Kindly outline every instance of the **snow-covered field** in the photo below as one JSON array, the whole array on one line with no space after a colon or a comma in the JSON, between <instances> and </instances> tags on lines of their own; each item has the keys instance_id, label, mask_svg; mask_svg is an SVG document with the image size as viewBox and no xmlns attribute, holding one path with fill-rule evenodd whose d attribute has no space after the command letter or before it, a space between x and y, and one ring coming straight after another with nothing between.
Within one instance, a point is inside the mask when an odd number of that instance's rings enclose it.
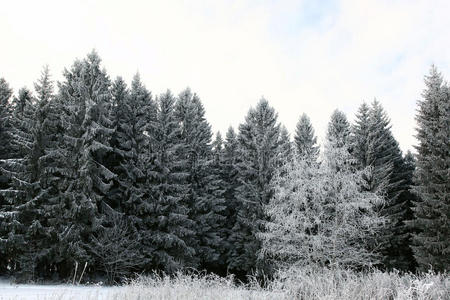
<instances>
[{"instance_id":1,"label":"snow-covered field","mask_svg":"<svg viewBox=\"0 0 450 300\"><path fill-rule=\"evenodd\" d=\"M377 271L361 273L345 270L296 270L283 273L265 289L259 287L255 280L246 285L236 285L231 277L223 278L215 276L196 274L185 275L181 273L172 277L142 277L125 286L117 287L54 285L16 285L4 280L0 282L0 300L103 300L107 299L118 300L175 299L190 299L194 300L207 299L262 299L363 299L434 300L440 299L445 300L450 299L450 279L449 274L436 274L429 273L420 275L392 273Z\"/></svg>"},{"instance_id":2,"label":"snow-covered field","mask_svg":"<svg viewBox=\"0 0 450 300\"><path fill-rule=\"evenodd\" d=\"M0 282L0 300L104 300L108 299L119 300L170 299L273 299L286 299L282 293L273 293L260 290L253 290L241 289L233 287L228 288L220 287L200 288L187 285L175 285L171 287L163 285L157 287L153 286L136 286L112 287L90 286L52 285L34 285L14 284L4 281Z\"/></svg>"},{"instance_id":3,"label":"snow-covered field","mask_svg":"<svg viewBox=\"0 0 450 300\"><path fill-rule=\"evenodd\" d=\"M0 282L0 300L54 300L58 299L62 300L97 299L101 300L108 299L114 299L115 295L117 295L126 288L116 287L86 286L56 285L22 285L12 284L4 280Z\"/></svg>"}]
</instances>

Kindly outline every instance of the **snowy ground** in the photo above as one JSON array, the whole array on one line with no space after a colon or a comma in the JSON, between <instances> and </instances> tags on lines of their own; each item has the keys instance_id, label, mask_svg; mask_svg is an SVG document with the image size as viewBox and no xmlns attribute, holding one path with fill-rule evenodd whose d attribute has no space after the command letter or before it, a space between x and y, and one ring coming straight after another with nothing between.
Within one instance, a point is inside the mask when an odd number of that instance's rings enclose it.
<instances>
[{"instance_id":1,"label":"snowy ground","mask_svg":"<svg viewBox=\"0 0 450 300\"><path fill-rule=\"evenodd\" d=\"M4 280L0 280L0 300L104 300L108 299L117 300L172 299L237 299L287 299L281 294L268 293L264 291L252 291L244 289L215 287L198 287L179 285L169 286L152 286L148 287L140 286L111 287L91 286L49 285L12 284Z\"/></svg>"},{"instance_id":2,"label":"snowy ground","mask_svg":"<svg viewBox=\"0 0 450 300\"><path fill-rule=\"evenodd\" d=\"M63 300L100 299L98 300L113 299L125 288L115 287L85 286L55 285L20 285L12 284L4 280L0 281L0 300L55 300L53 299Z\"/></svg>"}]
</instances>

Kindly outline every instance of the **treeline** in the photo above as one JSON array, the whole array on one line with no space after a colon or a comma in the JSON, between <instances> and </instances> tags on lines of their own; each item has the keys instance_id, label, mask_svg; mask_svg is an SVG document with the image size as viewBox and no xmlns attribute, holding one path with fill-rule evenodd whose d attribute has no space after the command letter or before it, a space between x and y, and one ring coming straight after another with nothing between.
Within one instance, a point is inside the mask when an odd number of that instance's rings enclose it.
<instances>
[{"instance_id":1,"label":"treeline","mask_svg":"<svg viewBox=\"0 0 450 300\"><path fill-rule=\"evenodd\" d=\"M0 82L0 274L10 274L23 281L44 279L65 280L84 274L84 279L106 274L111 283L134 273L161 271L169 274L183 268L196 268L220 274L234 273L241 277L256 272L271 272L270 264L261 251L267 224L277 219L266 210L276 197L276 182L288 162L300 157L308 166L319 165L324 161L309 118L304 114L300 117L292 142L288 131L277 121L277 113L264 98L250 111L237 131L230 127L223 139L219 132L214 138L199 96L187 89L175 96L169 91L154 97L136 74L129 87L121 77L111 80L101 65L100 57L93 52L64 71L64 78L55 91L48 68L44 68L33 92L23 87L15 97L4 78ZM450 90L434 67L426 78L427 87L420 102L417 115L419 143L416 158L409 152L403 155L391 131L390 119L378 101L361 105L354 124L350 124L343 112L335 111L331 117L327 135L335 149L346 145L352 170L369 170L355 192L374 193L385 200L375 210L385 221L370 246L377 258L376 266L385 269L446 271L449 265L450 139L449 106ZM307 230L309 236L316 234Z\"/></svg>"}]
</instances>

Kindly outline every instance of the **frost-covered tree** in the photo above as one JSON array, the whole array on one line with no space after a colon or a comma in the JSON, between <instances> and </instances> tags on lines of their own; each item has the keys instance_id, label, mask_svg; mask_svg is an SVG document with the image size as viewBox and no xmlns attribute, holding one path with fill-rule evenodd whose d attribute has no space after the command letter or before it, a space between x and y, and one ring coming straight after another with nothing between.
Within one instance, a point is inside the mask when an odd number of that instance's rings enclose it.
<instances>
[{"instance_id":1,"label":"frost-covered tree","mask_svg":"<svg viewBox=\"0 0 450 300\"><path fill-rule=\"evenodd\" d=\"M418 102L418 111L416 116L418 145L416 146L417 154L417 166L414 178L416 185L413 189L419 198L414 203L414 224L417 231L413 237L413 251L420 270L426 270L431 268L435 271L448 271L450 267L450 221L450 136L450 93L448 85L444 83L441 75L433 65L430 72L425 78L426 88L422 95L423 99Z\"/></svg>"},{"instance_id":2,"label":"frost-covered tree","mask_svg":"<svg viewBox=\"0 0 450 300\"><path fill-rule=\"evenodd\" d=\"M293 145L290 139L290 135L286 127L284 125L280 127L279 142L279 162L282 163L292 158L294 154Z\"/></svg>"},{"instance_id":3,"label":"frost-covered tree","mask_svg":"<svg viewBox=\"0 0 450 300\"><path fill-rule=\"evenodd\" d=\"M6 198L11 207L6 225L9 230L7 245L8 248L12 249L14 254L13 263L17 272L21 273L26 272L32 274L34 270L33 266L26 265L21 259L27 250L27 245L29 241L27 231L29 224L35 220L37 214L36 197L39 190L38 160L42 150L34 134L36 108L31 91L26 88L19 89L18 97L13 98L13 112L11 120L11 134L13 150L12 158L3 160L1 165L2 173L8 177L11 183L8 189L2 191L2 196ZM31 248L33 243L29 243Z\"/></svg>"},{"instance_id":4,"label":"frost-covered tree","mask_svg":"<svg viewBox=\"0 0 450 300\"><path fill-rule=\"evenodd\" d=\"M250 109L243 124L239 126L238 147L238 154L239 160L237 165L239 185L236 192L238 207L237 218L230 241L235 245L229 257L229 268L236 271L249 272L256 269L265 269L263 261L257 261L257 254L260 249L260 240L256 237L262 229L262 225L265 218L263 207L273 195L273 189L271 185L271 180L276 168L279 164L279 158L278 154L280 150L279 144L280 126L277 121L277 115L266 99L261 99L255 108Z\"/></svg>"},{"instance_id":5,"label":"frost-covered tree","mask_svg":"<svg viewBox=\"0 0 450 300\"><path fill-rule=\"evenodd\" d=\"M184 200L187 204L189 208L189 218L195 222L195 237L191 242L197 253L196 256L201 267L209 267L218 265L223 242L221 238L220 233L224 220L223 212L225 208L220 183L220 178L216 175L212 169L212 163L213 161L211 145L212 135L210 126L205 117L205 110L200 100L197 95L192 93L189 88L179 94L175 107L175 116L181 127L180 137L183 145L183 158L186 163L187 180L189 187L188 191L184 196Z\"/></svg>"},{"instance_id":6,"label":"frost-covered tree","mask_svg":"<svg viewBox=\"0 0 450 300\"><path fill-rule=\"evenodd\" d=\"M349 154L352 152L352 145L351 128L346 116L344 113L336 109L332 114L327 128L326 139L327 146L325 148L324 152L326 157L328 151L336 151L340 149L344 149L342 151L348 152L348 155L344 155L343 158L346 159L346 168L351 166L354 167L356 163L354 156ZM341 165L336 163L335 167L336 167L338 171ZM370 172L366 173L370 175ZM333 162L328 162L331 164Z\"/></svg>"},{"instance_id":7,"label":"frost-covered tree","mask_svg":"<svg viewBox=\"0 0 450 300\"><path fill-rule=\"evenodd\" d=\"M296 126L294 141L297 154L300 157L304 158L308 161L316 162L318 158L320 149L317 143L317 137L315 136L313 127L309 118L306 114L302 114Z\"/></svg>"},{"instance_id":8,"label":"frost-covered tree","mask_svg":"<svg viewBox=\"0 0 450 300\"><path fill-rule=\"evenodd\" d=\"M0 157L0 161L11 157L12 150L11 139L11 119L12 109L10 100L13 92L4 78L0 78ZM6 225L8 213L11 209L10 205L0 192L0 274L6 272L9 259L11 254L7 247L7 243L9 231ZM4 190L8 189L9 185L8 177L4 174L0 167L0 190Z\"/></svg>"},{"instance_id":9,"label":"frost-covered tree","mask_svg":"<svg viewBox=\"0 0 450 300\"><path fill-rule=\"evenodd\" d=\"M144 248L144 255L149 256L151 263L147 268L153 268L170 273L185 267L193 266L195 251L191 243L195 233L195 223L189 217L189 208L185 198L188 192L189 186L187 181L188 177L186 170L186 159L183 155L184 146L180 139L181 127L175 116L175 98L169 90L158 98L157 104L157 118L150 123L152 155L151 161L147 169L149 192L146 202L141 208L142 214L143 226L146 230L142 236L142 243Z\"/></svg>"},{"instance_id":10,"label":"frost-covered tree","mask_svg":"<svg viewBox=\"0 0 450 300\"><path fill-rule=\"evenodd\" d=\"M111 185L111 180L116 176L105 165L107 156L113 150L109 144L113 130L109 111L111 103L110 82L105 70L100 67L100 58L94 50L85 59L76 61L70 69L64 71L64 81L59 84L59 100L62 106L62 127L65 128L59 150L63 156L60 167L63 179L59 187L60 205L59 217L54 227L59 240L58 247L58 252L61 257L58 266L58 273L64 277L69 276L74 262L82 262L90 259L85 246L90 240L90 236L101 227L102 219L101 210Z\"/></svg>"},{"instance_id":11,"label":"frost-covered tree","mask_svg":"<svg viewBox=\"0 0 450 300\"><path fill-rule=\"evenodd\" d=\"M315 265L335 268L344 267L360 268L373 265L376 261L376 254L369 251L367 243L378 231L383 220L374 209L374 205L383 200L374 193L361 189L362 171L355 172L347 163L349 154L346 147L337 148L328 142L327 147L327 155L319 168L309 163L305 158L297 157L289 163L285 164L275 177L273 181L275 192L269 203L264 206L264 211L269 217L269 221L265 224L266 230L260 234L262 241L262 253L276 262L279 267L301 267ZM340 166L337 170L336 165Z\"/></svg>"}]
</instances>

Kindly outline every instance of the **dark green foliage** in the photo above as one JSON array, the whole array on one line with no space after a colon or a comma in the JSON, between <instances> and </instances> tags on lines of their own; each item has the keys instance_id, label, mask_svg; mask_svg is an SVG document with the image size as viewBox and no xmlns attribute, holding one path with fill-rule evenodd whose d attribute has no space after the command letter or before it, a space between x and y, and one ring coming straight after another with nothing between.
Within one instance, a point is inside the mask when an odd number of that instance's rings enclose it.
<instances>
[{"instance_id":1,"label":"dark green foliage","mask_svg":"<svg viewBox=\"0 0 450 300\"><path fill-rule=\"evenodd\" d=\"M431 268L435 271L448 271L450 267L450 172L450 93L448 85L444 83L441 75L433 65L429 75L425 77L426 88L423 94L423 100L419 101L416 119L418 125L416 136L419 142L416 148L417 152L417 165L414 179L416 184L414 190L419 199L414 202L414 224L417 231L413 237L413 251L420 270L427 270Z\"/></svg>"},{"instance_id":2,"label":"dark green foliage","mask_svg":"<svg viewBox=\"0 0 450 300\"><path fill-rule=\"evenodd\" d=\"M296 151L299 156L306 159L308 161L316 162L318 158L319 154L319 147L317 144L317 137L315 136L313 127L309 118L306 114L302 114L296 126L294 141Z\"/></svg>"},{"instance_id":3,"label":"dark green foliage","mask_svg":"<svg viewBox=\"0 0 450 300\"><path fill-rule=\"evenodd\" d=\"M260 249L260 242L257 236L261 230L265 217L262 208L274 194L271 185L271 180L278 162L280 126L277 122L277 115L274 109L270 107L267 100L261 99L255 108L251 108L247 115L244 123L239 126L238 147L238 160L237 165L239 185L236 191L236 196L238 204L238 211L237 218L230 241L234 244L229 260L229 268L237 271L250 272L255 270L268 271L263 262L257 260L257 254Z\"/></svg>"},{"instance_id":4,"label":"dark green foliage","mask_svg":"<svg viewBox=\"0 0 450 300\"><path fill-rule=\"evenodd\" d=\"M385 203L379 208L380 212L386 219L386 223L379 237L379 251L382 255L383 266L388 269L411 270L414 264L414 260L409 246L410 240L409 230L405 224L410 216L410 196L409 192L411 180L408 168L405 164L400 148L391 131L390 120L379 102L375 100L370 107L363 102L358 112L356 123L353 127L353 154L357 159L359 168L370 167L371 171L365 178L365 188L370 191L375 192L384 197Z\"/></svg>"},{"instance_id":5,"label":"dark green foliage","mask_svg":"<svg viewBox=\"0 0 450 300\"><path fill-rule=\"evenodd\" d=\"M195 251L191 242L195 233L195 223L188 217L189 209L185 201L189 188L187 181L189 175L186 171L186 158L182 157L184 146L180 140L181 128L175 117L174 113L175 97L168 91L158 98L157 118L150 123L152 155L151 162L147 170L149 191L147 204L142 207L142 218L145 231L142 237L143 241L144 253L151 258L151 263L148 267L171 273L179 269L193 265ZM144 213L147 208L150 210L145 218Z\"/></svg>"},{"instance_id":6,"label":"dark green foliage","mask_svg":"<svg viewBox=\"0 0 450 300\"><path fill-rule=\"evenodd\" d=\"M204 267L213 267L220 263L219 260L223 246L223 242L221 236L221 230L224 220L223 212L225 208L224 205L223 191L220 187L220 178L213 170L213 158L211 144L212 135L210 126L205 118L205 111L197 95L191 93L190 89L186 89L179 95L175 107L175 116L181 127L180 138L182 145L182 158L186 162L185 169L188 175L187 179L188 189L182 199L187 205L189 209L189 218L195 222L195 235L190 243L196 251L196 259L199 266Z\"/></svg>"},{"instance_id":7,"label":"dark green foliage","mask_svg":"<svg viewBox=\"0 0 450 300\"><path fill-rule=\"evenodd\" d=\"M238 153L238 143L237 136L233 128L229 126L223 145L219 153L218 147L215 147L216 160L220 167L220 173L223 184L224 191L223 196L225 200L225 211L224 209L225 222L223 226L224 238L224 251L221 260L228 267L234 249L237 245L233 240L235 234L234 227L237 221L237 215L240 207L237 198L237 189L239 185L239 176L237 166L239 160Z\"/></svg>"}]
</instances>

